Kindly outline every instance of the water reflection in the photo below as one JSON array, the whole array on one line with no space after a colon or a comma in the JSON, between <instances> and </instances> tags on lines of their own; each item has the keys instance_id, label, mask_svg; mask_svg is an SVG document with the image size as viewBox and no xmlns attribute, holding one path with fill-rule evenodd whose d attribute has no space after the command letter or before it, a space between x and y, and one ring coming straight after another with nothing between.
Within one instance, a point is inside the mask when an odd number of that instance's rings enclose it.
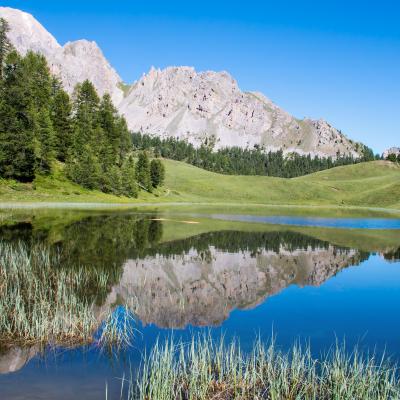
<instances>
[{"instance_id":1,"label":"water reflection","mask_svg":"<svg viewBox=\"0 0 400 400\"><path fill-rule=\"evenodd\" d=\"M155 215L112 214L97 216L85 216L66 223L59 219L48 224L33 219L0 226L0 240L9 242L22 241L31 245L44 243L60 255L62 268L73 270L84 266L89 284L77 289L79 297L94 304L93 311L99 316L121 304L127 304L143 325L153 324L160 328L175 328L219 326L226 320L234 309L251 309L291 285L304 286L319 286L345 268L358 265L369 257L370 253L359 249L355 246L339 246L311 235L283 229L261 232L229 230L196 234L178 240L164 233L168 223L162 221ZM0 351L0 374L14 372L23 367L38 351L38 347L20 348L11 344ZM399 260L399 248L385 250L384 257L388 260ZM98 270L107 272L108 281L105 287L98 284Z\"/></svg>"}]
</instances>

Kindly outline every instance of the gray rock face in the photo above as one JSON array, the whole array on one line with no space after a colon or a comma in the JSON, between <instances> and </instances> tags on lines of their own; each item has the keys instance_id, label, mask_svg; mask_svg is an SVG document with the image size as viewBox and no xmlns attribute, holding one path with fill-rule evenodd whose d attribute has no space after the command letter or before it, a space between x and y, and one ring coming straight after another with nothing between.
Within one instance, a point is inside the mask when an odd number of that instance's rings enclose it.
<instances>
[{"instance_id":1,"label":"gray rock face","mask_svg":"<svg viewBox=\"0 0 400 400\"><path fill-rule=\"evenodd\" d=\"M0 7L0 17L5 18L9 23L11 29L9 33L10 40L14 46L21 54L25 54L29 50L41 53L47 58L51 71L62 80L65 89L71 94L76 84L87 79L92 81L100 95L107 93L111 95L115 104L119 104L123 97L123 92L119 87L121 79L116 72L110 65L95 42L84 40L69 42L62 47L51 34L30 14L15 9L4 7Z\"/></svg>"},{"instance_id":2,"label":"gray rock face","mask_svg":"<svg viewBox=\"0 0 400 400\"><path fill-rule=\"evenodd\" d=\"M191 67L170 67L163 70L152 69L131 87L126 97L120 105L120 110L125 116L132 130L164 137L172 136L185 139L197 146L203 143L215 142L215 148L238 146L244 148L259 145L273 151L281 149L286 153L294 152L335 157L337 153L359 155L356 145L323 120L314 121L309 119L297 120L260 93L247 93L240 90L235 80L226 72L214 72L210 71L198 73Z\"/></svg>"},{"instance_id":3,"label":"gray rock face","mask_svg":"<svg viewBox=\"0 0 400 400\"><path fill-rule=\"evenodd\" d=\"M393 154L397 156L399 156L400 154L400 148L398 147L391 147L383 152L382 156L385 160L389 155Z\"/></svg>"},{"instance_id":4,"label":"gray rock face","mask_svg":"<svg viewBox=\"0 0 400 400\"><path fill-rule=\"evenodd\" d=\"M10 38L17 50L24 54L30 49L45 54L53 73L60 77L67 91L71 93L76 84L90 78L100 95L109 93L120 112L124 114L131 130L164 137L172 136L187 140L196 146L213 143L214 148L237 146L244 148L259 145L273 151L281 149L286 153L296 152L302 154L308 154L335 157L338 152L359 157L361 148L323 120L314 121L310 119L298 120L277 106L261 93L242 92L233 78L226 72L196 72L192 67L172 67L161 70L154 69L134 83L124 97L120 78L117 73L110 65L95 42L81 40L61 46L49 32L29 14L15 9L0 7L0 16L9 21L11 27Z\"/></svg>"}]
</instances>

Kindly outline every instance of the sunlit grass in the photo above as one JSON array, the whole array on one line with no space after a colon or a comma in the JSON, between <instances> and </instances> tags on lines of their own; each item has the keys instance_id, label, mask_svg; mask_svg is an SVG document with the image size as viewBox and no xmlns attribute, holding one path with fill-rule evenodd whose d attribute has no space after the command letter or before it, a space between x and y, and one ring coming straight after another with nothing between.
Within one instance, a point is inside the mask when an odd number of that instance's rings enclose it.
<instances>
[{"instance_id":1,"label":"sunlit grass","mask_svg":"<svg viewBox=\"0 0 400 400\"><path fill-rule=\"evenodd\" d=\"M328 354L320 359L313 358L310 349L295 344L287 354L279 351L273 342L265 346L260 340L256 341L250 354L243 353L237 341L225 344L223 340L215 341L208 336L196 336L190 343L176 342L171 339L162 344L157 343L149 355L145 356L139 374L123 384L129 386L128 399L152 400L189 399L195 400L228 399L269 399L273 400L318 399L363 400L398 399L400 395L400 384L397 369L383 358L377 358L373 355L364 356L355 350L349 355L344 346L337 346Z\"/></svg>"}]
</instances>

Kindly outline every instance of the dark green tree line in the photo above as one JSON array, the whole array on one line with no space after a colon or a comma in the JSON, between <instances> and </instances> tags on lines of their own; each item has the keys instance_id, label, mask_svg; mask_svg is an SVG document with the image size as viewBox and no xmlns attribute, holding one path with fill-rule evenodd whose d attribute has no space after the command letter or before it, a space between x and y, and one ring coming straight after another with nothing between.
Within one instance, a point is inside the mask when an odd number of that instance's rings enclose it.
<instances>
[{"instance_id":1,"label":"dark green tree line","mask_svg":"<svg viewBox=\"0 0 400 400\"><path fill-rule=\"evenodd\" d=\"M367 147L363 148L363 157L355 158L351 156L338 155L335 159L331 157L312 157L308 155L300 155L296 153L285 156L282 151L268 152L259 146L252 149L244 149L237 147L224 148L214 151L208 146L195 147L186 141L175 138L169 138L163 139L145 134L133 133L133 144L136 149L151 152L155 155L180 161L184 161L195 166L211 171L225 174L238 175L261 175L283 177L289 178L303 175L338 166L352 164L365 161L375 160L372 150Z\"/></svg>"}]
</instances>

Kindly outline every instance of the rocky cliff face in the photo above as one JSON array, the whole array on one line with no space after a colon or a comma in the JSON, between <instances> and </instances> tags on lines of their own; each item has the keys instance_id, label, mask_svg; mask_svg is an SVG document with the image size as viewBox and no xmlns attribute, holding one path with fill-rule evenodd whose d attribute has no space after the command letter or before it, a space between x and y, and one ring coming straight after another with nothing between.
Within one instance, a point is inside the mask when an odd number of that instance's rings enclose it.
<instances>
[{"instance_id":1,"label":"rocky cliff face","mask_svg":"<svg viewBox=\"0 0 400 400\"><path fill-rule=\"evenodd\" d=\"M293 152L307 154L336 156L336 153L359 155L356 145L325 121L301 120L297 120L260 93L247 93L240 90L235 80L226 72L214 72L210 71L198 73L191 67L172 67L162 70L152 69L131 87L126 97L120 105L120 111L125 115L132 130L165 137L171 136L186 139L196 145L213 142L216 148L235 146L252 148L256 145L263 146L268 150L275 151L281 149L286 153Z\"/></svg>"},{"instance_id":2,"label":"rocky cliff face","mask_svg":"<svg viewBox=\"0 0 400 400\"><path fill-rule=\"evenodd\" d=\"M0 7L0 16L8 21L11 29L9 33L9 37L13 45L21 54L25 54L29 50L41 53L47 58L51 71L62 80L64 87L71 94L76 84L87 79L91 80L101 96L105 93L110 93L115 104L119 104L123 97L123 92L119 87L121 79L116 72L110 65L95 42L84 40L69 42L62 47L51 34L30 14L15 9L4 7Z\"/></svg>"},{"instance_id":3,"label":"rocky cliff face","mask_svg":"<svg viewBox=\"0 0 400 400\"><path fill-rule=\"evenodd\" d=\"M298 120L277 106L262 94L242 92L235 81L228 73L207 71L199 73L189 67L171 67L161 71L153 68L145 75L132 85L125 97L121 84L121 79L105 58L96 43L83 40L67 43L62 47L48 31L29 14L10 8L0 7L0 16L7 20L11 27L10 38L17 50L24 54L30 49L44 54L47 58L52 71L61 78L66 89L71 93L76 84L88 78L92 81L100 94L110 93L116 106L126 117L131 130L166 137L171 136L186 139L197 146L205 143L214 144L215 148L238 146L244 148L258 145L274 151L281 149L286 153L295 152L306 154L335 157L338 152L342 154L351 154L356 157L361 155L359 146L351 141L323 120L314 121L310 119Z\"/></svg>"},{"instance_id":4,"label":"rocky cliff face","mask_svg":"<svg viewBox=\"0 0 400 400\"><path fill-rule=\"evenodd\" d=\"M188 325L200 326L219 325L227 318L233 309L244 309L253 307L292 284L296 284L300 286L321 284L345 267L358 264L361 256L357 250L341 250L334 247L289 251L282 247L279 252L261 250L255 254L247 251L236 253L223 252L211 246L207 251L192 250L186 254L169 257L159 256L127 261L124 266L124 271L120 283L113 287L102 309L107 309L118 300L131 305L133 311L144 324L153 323L160 327L169 328L183 328Z\"/></svg>"}]
</instances>

